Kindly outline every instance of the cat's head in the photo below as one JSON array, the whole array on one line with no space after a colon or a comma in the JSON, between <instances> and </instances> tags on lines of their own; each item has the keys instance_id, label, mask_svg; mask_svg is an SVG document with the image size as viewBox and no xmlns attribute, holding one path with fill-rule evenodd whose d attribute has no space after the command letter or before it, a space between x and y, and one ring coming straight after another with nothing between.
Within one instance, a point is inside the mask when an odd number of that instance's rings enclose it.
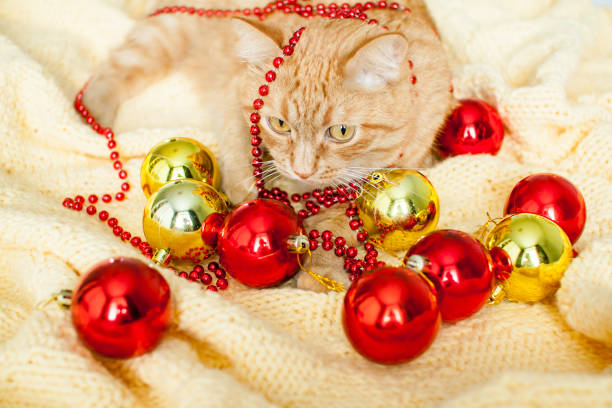
<instances>
[{"instance_id":1,"label":"cat's head","mask_svg":"<svg viewBox=\"0 0 612 408\"><path fill-rule=\"evenodd\" d=\"M328 21L316 19L308 23L292 56L285 58L275 81L271 83L261 113L261 137L279 172L284 176L312 186L346 183L362 177L377 168L394 167L419 167L429 152L438 129L448 110L451 99L449 94L450 74L439 41L428 25L412 27L410 39L402 32L389 30L355 21ZM282 54L282 45L287 42L290 34L272 26L236 19L234 25L238 34L237 53L249 66L244 92L243 106L246 118L252 111L252 101L259 86L266 83L263 75L273 67L272 60Z\"/></svg>"}]
</instances>

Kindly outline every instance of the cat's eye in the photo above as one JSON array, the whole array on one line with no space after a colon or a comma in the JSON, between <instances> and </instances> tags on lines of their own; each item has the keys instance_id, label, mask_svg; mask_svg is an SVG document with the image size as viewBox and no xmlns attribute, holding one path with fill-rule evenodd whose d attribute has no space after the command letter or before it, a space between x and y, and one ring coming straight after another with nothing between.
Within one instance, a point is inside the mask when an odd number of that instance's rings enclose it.
<instances>
[{"instance_id":1,"label":"cat's eye","mask_svg":"<svg viewBox=\"0 0 612 408\"><path fill-rule=\"evenodd\" d=\"M335 125L328 128L328 136L335 141L342 143L347 142L353 138L355 133L355 126L343 125Z\"/></svg>"},{"instance_id":2,"label":"cat's eye","mask_svg":"<svg viewBox=\"0 0 612 408\"><path fill-rule=\"evenodd\" d=\"M269 125L272 130L278 133L284 134L288 134L291 130L291 127L283 120L279 118L273 117L269 117L267 120Z\"/></svg>"}]
</instances>

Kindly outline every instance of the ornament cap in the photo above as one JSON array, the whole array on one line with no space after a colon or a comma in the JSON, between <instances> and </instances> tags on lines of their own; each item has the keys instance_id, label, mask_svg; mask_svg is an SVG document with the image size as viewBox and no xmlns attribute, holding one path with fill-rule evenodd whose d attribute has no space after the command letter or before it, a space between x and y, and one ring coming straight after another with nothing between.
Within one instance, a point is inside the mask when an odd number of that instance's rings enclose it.
<instances>
[{"instance_id":1,"label":"ornament cap","mask_svg":"<svg viewBox=\"0 0 612 408\"><path fill-rule=\"evenodd\" d=\"M169 264L172 258L171 254L169 250L170 249L159 249L157 250L156 250L152 258L153 262L160 264L165 266Z\"/></svg>"}]
</instances>

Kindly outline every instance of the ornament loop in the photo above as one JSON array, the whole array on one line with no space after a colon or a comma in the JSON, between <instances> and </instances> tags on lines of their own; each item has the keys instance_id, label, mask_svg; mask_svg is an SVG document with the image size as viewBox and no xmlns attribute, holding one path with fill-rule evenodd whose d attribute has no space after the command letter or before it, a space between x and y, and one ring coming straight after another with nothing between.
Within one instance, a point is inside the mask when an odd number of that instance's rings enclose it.
<instances>
[{"instance_id":1,"label":"ornament loop","mask_svg":"<svg viewBox=\"0 0 612 408\"><path fill-rule=\"evenodd\" d=\"M52 295L49 299L39 302L36 307L39 310L41 310L49 304L55 302L61 307L66 309L71 307L72 302L72 298L73 290L63 289Z\"/></svg>"},{"instance_id":2,"label":"ornament loop","mask_svg":"<svg viewBox=\"0 0 612 408\"><path fill-rule=\"evenodd\" d=\"M307 270L302 263L299 254L297 258L300 269L306 272L327 289L338 292L344 292L345 290L343 284L332 279L319 274L312 271L312 254L309 248L307 252L309 259L309 264Z\"/></svg>"},{"instance_id":3,"label":"ornament loop","mask_svg":"<svg viewBox=\"0 0 612 408\"><path fill-rule=\"evenodd\" d=\"M505 292L502 285L498 284L494 289L489 298L488 304L491 305L495 305L501 303L501 301L506 297Z\"/></svg>"}]
</instances>

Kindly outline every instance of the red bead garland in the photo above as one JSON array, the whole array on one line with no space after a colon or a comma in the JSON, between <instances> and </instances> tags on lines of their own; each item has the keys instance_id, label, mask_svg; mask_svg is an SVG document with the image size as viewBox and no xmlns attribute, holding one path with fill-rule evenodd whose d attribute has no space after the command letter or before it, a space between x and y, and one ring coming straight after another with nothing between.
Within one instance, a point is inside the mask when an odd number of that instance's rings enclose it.
<instances>
[{"instance_id":1,"label":"red bead garland","mask_svg":"<svg viewBox=\"0 0 612 408\"><path fill-rule=\"evenodd\" d=\"M377 20L368 18L365 12L371 9L387 9L411 13L409 8L400 7L398 3L387 4L385 1L338 5L334 4L300 5L297 0L285 0L268 3L263 9L258 7L232 10L210 9L179 6L165 7L157 10L148 16L152 17L163 14L187 14L203 17L228 17L232 15L257 16L261 21L274 12L281 11L286 14L292 13L310 19L316 16L332 19L352 18L372 24L379 24ZM287 44L282 48L283 56L277 57L271 62L275 69L267 71L265 75L265 83L259 87L257 97L253 102L254 111L250 116L250 134L253 172L259 197L274 199L291 206L288 193L277 188L266 190L262 168L263 164L259 123L261 119L259 111L264 105L263 97L269 94L271 85L277 79L277 71L284 62L284 58L291 56L305 28L303 27L293 33ZM365 244L367 254L363 260L358 260L356 247L346 247L346 238L339 236L332 241L333 235L327 230L321 236L322 240L319 246L319 233L314 230L309 233L311 250L315 250L320 246L327 251L334 249L334 253L345 260L344 267L350 275L350 279L354 280L363 272L385 264L377 261L377 252L369 242ZM316 189L311 192L291 195L291 201L297 203L304 200L304 208L297 211L298 216L302 219L318 214L322 206L328 208L336 204L354 201L358 196L359 186L352 182L349 186L327 187L322 190ZM120 160L114 133L111 129L98 123L81 101L87 85L77 93L74 103L75 108L94 131L107 138L107 148L112 151L109 156L120 180L125 180L128 176ZM116 218L110 218L107 211L99 211L94 204L98 202L98 195L91 194L88 199L90 205L85 209L88 215L98 214L99 220L107 221L116 236L138 248L144 256L151 258L153 251L150 244L120 227ZM217 278L216 286L211 285L212 277L197 265L190 273L180 272L178 276L193 280L199 280L211 290L228 288L224 270ZM360 229L362 223L358 218L357 208L352 207L347 210L350 228L357 232L357 241L366 242L368 238L367 232ZM112 194L103 194L100 198L103 203L110 203L113 199L123 201L131 187L128 182L122 182L120 190ZM80 194L73 199L65 198L62 203L64 207L78 211L82 211L85 200ZM417 77L413 75L411 80L414 85ZM411 60L410 69L414 68Z\"/></svg>"}]
</instances>

